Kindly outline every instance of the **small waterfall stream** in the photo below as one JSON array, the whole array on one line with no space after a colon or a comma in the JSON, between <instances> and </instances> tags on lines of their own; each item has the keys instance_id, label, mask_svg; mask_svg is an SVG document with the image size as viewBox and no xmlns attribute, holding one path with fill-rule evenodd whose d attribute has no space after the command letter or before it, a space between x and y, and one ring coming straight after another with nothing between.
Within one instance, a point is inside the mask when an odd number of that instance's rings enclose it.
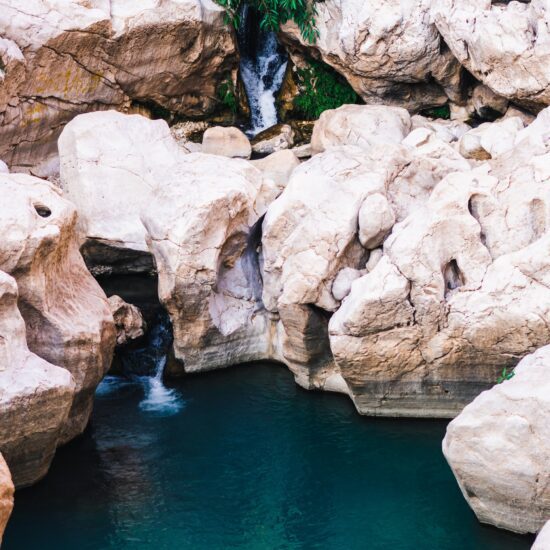
<instances>
[{"instance_id":1,"label":"small waterfall stream","mask_svg":"<svg viewBox=\"0 0 550 550\"><path fill-rule=\"evenodd\" d=\"M247 94L251 111L251 119L247 134L253 136L277 123L277 113L275 101L275 97L283 82L287 64L287 58L286 53L279 43L274 32L267 31L260 29L260 19L256 10L245 4L241 12L241 22L238 34L239 46L241 54L241 75Z\"/></svg>"}]
</instances>

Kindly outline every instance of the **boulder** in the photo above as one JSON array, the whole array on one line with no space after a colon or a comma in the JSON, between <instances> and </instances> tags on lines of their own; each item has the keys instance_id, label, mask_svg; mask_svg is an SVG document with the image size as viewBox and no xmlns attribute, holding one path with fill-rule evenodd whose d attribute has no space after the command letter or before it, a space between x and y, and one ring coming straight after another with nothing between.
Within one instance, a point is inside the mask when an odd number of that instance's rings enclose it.
<instances>
[{"instance_id":1,"label":"boulder","mask_svg":"<svg viewBox=\"0 0 550 550\"><path fill-rule=\"evenodd\" d=\"M0 453L0 546L2 542L2 537L13 508L13 498L14 488L10 472L4 459Z\"/></svg>"},{"instance_id":2,"label":"boulder","mask_svg":"<svg viewBox=\"0 0 550 550\"><path fill-rule=\"evenodd\" d=\"M306 41L295 23L289 22L282 27L283 38L291 47L316 58L320 57L344 76L366 103L396 105L414 111L445 104L449 97L456 99L460 97L460 66L446 46L430 18L431 0L414 0L407 2L392 0L328 0L317 4L316 25L319 31L319 36L313 45Z\"/></svg>"},{"instance_id":3,"label":"boulder","mask_svg":"<svg viewBox=\"0 0 550 550\"><path fill-rule=\"evenodd\" d=\"M480 521L521 533L536 532L542 528L550 515L550 439L549 435L550 405L550 346L545 346L522 360L515 369L513 378L482 393L449 424L443 444L443 452L452 469L464 496Z\"/></svg>"},{"instance_id":4,"label":"boulder","mask_svg":"<svg viewBox=\"0 0 550 550\"><path fill-rule=\"evenodd\" d=\"M329 327L331 348L335 359L360 411L366 414L451 417L496 380L502 368L514 366L524 355L550 342L548 327L550 320L550 273L545 262L549 254L550 154L545 110L531 126L517 133L523 137L512 151L473 170L451 173L438 183L427 202L418 204L401 223L396 224L383 246L384 256L370 272L354 282L349 295L331 319Z\"/></svg>"},{"instance_id":5,"label":"boulder","mask_svg":"<svg viewBox=\"0 0 550 550\"><path fill-rule=\"evenodd\" d=\"M252 151L257 154L269 155L273 153L291 148L294 144L295 133L292 127L287 124L279 124L265 130L254 137L252 141Z\"/></svg>"},{"instance_id":6,"label":"boulder","mask_svg":"<svg viewBox=\"0 0 550 550\"><path fill-rule=\"evenodd\" d=\"M79 230L85 238L82 250L88 265L94 273L146 273L154 271L154 264L145 241L146 232L140 219L140 211L151 199L152 190L161 179L158 173L164 170L169 171L186 152L178 146L167 124L160 120L153 121L139 115L125 115L111 110L80 115L67 124L59 138L60 168L61 183L65 197L77 206Z\"/></svg>"},{"instance_id":7,"label":"boulder","mask_svg":"<svg viewBox=\"0 0 550 550\"><path fill-rule=\"evenodd\" d=\"M147 329L146 323L139 308L126 302L120 296L114 295L109 297L108 302L114 320L116 331L116 341L117 345L121 346L143 337Z\"/></svg>"},{"instance_id":8,"label":"boulder","mask_svg":"<svg viewBox=\"0 0 550 550\"><path fill-rule=\"evenodd\" d=\"M337 109L323 112L320 118L315 124L312 137L311 146L313 154L322 152L330 147L348 145L356 145L368 150L371 146L382 143L399 144L411 130L411 121L409 113L404 109L396 107L356 105L345 105Z\"/></svg>"},{"instance_id":9,"label":"boulder","mask_svg":"<svg viewBox=\"0 0 550 550\"><path fill-rule=\"evenodd\" d=\"M545 523L545 524L539 533L531 550L547 550L550 546L550 520Z\"/></svg>"},{"instance_id":10,"label":"boulder","mask_svg":"<svg viewBox=\"0 0 550 550\"><path fill-rule=\"evenodd\" d=\"M252 149L251 145L246 135L240 129L233 127L225 127L217 126L209 128L204 132L202 144L202 152L206 154L223 156L233 158L249 159L251 157Z\"/></svg>"},{"instance_id":11,"label":"boulder","mask_svg":"<svg viewBox=\"0 0 550 550\"><path fill-rule=\"evenodd\" d=\"M159 275L159 298L169 313L173 324L175 357L181 361L187 373L233 365L238 363L275 357L277 352L272 349L274 324L265 311L261 299L262 286L260 270L261 256L261 220L269 205L281 191L275 182L245 160L231 159L218 156L195 153L183 157L166 176L142 214L150 248L155 257Z\"/></svg>"},{"instance_id":12,"label":"boulder","mask_svg":"<svg viewBox=\"0 0 550 550\"><path fill-rule=\"evenodd\" d=\"M0 47L4 75L0 97L0 110L2 121L0 128L0 156L16 171L27 170L56 153L56 140L64 125L77 115L86 112L109 109L127 111L143 106L147 110L187 117L201 117L215 110L219 104L216 93L221 82L237 69L238 59L235 35L224 19L224 9L209 0L170 0L144 3L125 0L114 2L102 0L37 0L22 7L20 0L4 0L0 17L1 40Z\"/></svg>"},{"instance_id":13,"label":"boulder","mask_svg":"<svg viewBox=\"0 0 550 550\"><path fill-rule=\"evenodd\" d=\"M536 110L550 104L550 51L547 46L550 15L546 0L533 0L529 2L495 2L491 0L433 0L431 13L436 25L454 55L473 75L496 94Z\"/></svg>"},{"instance_id":14,"label":"boulder","mask_svg":"<svg viewBox=\"0 0 550 550\"><path fill-rule=\"evenodd\" d=\"M507 111L509 104L508 99L496 94L488 87L482 84L479 84L474 88L471 99L474 110L481 119L487 119L492 120L504 115Z\"/></svg>"},{"instance_id":15,"label":"boulder","mask_svg":"<svg viewBox=\"0 0 550 550\"><path fill-rule=\"evenodd\" d=\"M87 424L92 408L95 389L110 366L115 340L115 329L105 294L88 271L79 252L76 228L77 216L75 207L61 196L61 192L50 183L22 174L1 174L0 179L3 200L0 205L0 221L3 237L0 247L0 269L16 278L19 291L19 308L25 321L28 345L31 351L52 364L66 369L71 373L76 384L76 392L68 418L63 428L62 441L67 441L82 433ZM6 457L11 468L10 453L4 452ZM17 426L26 424L18 419ZM17 471L12 471L17 480Z\"/></svg>"},{"instance_id":16,"label":"boulder","mask_svg":"<svg viewBox=\"0 0 550 550\"><path fill-rule=\"evenodd\" d=\"M300 162L292 150L284 150L272 154L262 159L250 161L251 163L263 173L265 177L273 180L281 192L287 184L294 169L300 165Z\"/></svg>"},{"instance_id":17,"label":"boulder","mask_svg":"<svg viewBox=\"0 0 550 550\"><path fill-rule=\"evenodd\" d=\"M25 323L17 307L18 294L15 279L0 270L0 450L11 469L14 483L19 487L29 485L37 481L46 474L64 430L74 397L75 386L72 376L67 370L53 365L28 350ZM0 538L10 512L13 487L3 459L0 454Z\"/></svg>"},{"instance_id":18,"label":"boulder","mask_svg":"<svg viewBox=\"0 0 550 550\"><path fill-rule=\"evenodd\" d=\"M417 114L411 117L412 130L420 128L425 128L432 131L436 134L436 137L447 143L453 143L457 141L467 132L472 128L466 123L455 120L435 119L430 119Z\"/></svg>"}]
</instances>

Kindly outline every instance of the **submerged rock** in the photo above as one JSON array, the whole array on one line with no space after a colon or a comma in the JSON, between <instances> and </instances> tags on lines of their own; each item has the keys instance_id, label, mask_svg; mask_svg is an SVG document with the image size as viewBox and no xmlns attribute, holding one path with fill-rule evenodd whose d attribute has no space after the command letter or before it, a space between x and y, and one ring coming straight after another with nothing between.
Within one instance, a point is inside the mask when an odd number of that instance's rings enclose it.
<instances>
[{"instance_id":1,"label":"submerged rock","mask_svg":"<svg viewBox=\"0 0 550 550\"><path fill-rule=\"evenodd\" d=\"M0 221L3 237L0 247L0 270L9 273L16 279L19 290L19 308L25 320L28 345L33 352L53 364L67 369L72 375L76 384L76 392L68 418L63 428L62 441L68 441L83 432L92 409L94 391L110 366L115 339L114 325L105 294L87 270L79 251L76 228L77 214L73 205L61 197L60 191L48 182L21 174L1 174L0 179L3 200L0 204ZM4 453L10 464L10 453Z\"/></svg>"},{"instance_id":2,"label":"submerged rock","mask_svg":"<svg viewBox=\"0 0 550 550\"><path fill-rule=\"evenodd\" d=\"M13 498L14 488L10 473L10 472L4 459L0 453L0 546L2 542L2 537L13 508Z\"/></svg>"},{"instance_id":3,"label":"submerged rock","mask_svg":"<svg viewBox=\"0 0 550 550\"><path fill-rule=\"evenodd\" d=\"M449 424L443 444L443 451L455 475L465 497L480 521L521 533L536 532L541 529L550 516L550 425L550 346L546 346L526 357L515 368L513 378L482 393ZM546 535L542 534L540 543Z\"/></svg>"},{"instance_id":4,"label":"submerged rock","mask_svg":"<svg viewBox=\"0 0 550 550\"><path fill-rule=\"evenodd\" d=\"M297 25L291 21L282 27L283 39L293 47L306 52L313 49L314 57L320 57L344 76L366 103L393 105L416 111L447 103L448 99L460 100L460 65L446 46L435 26L430 20L430 9L432 0L411 0L407 2L392 0L367 1L363 0L327 0L317 4L316 24L320 34L314 45L305 42Z\"/></svg>"},{"instance_id":5,"label":"submerged rock","mask_svg":"<svg viewBox=\"0 0 550 550\"><path fill-rule=\"evenodd\" d=\"M550 104L550 52L547 45L549 38L550 11L546 0L533 0L529 2L494 2L490 0L433 0L431 12L438 29L455 56L471 73L495 93L531 108L538 109Z\"/></svg>"},{"instance_id":6,"label":"submerged rock","mask_svg":"<svg viewBox=\"0 0 550 550\"><path fill-rule=\"evenodd\" d=\"M71 375L67 370L53 365L31 352L27 347L25 323L17 307L18 294L15 279L0 270L0 450L10 467L14 482L18 487L32 484L42 478L48 470L57 446L62 439L74 396L75 384ZM9 475L0 454L0 537L10 512L11 488L7 482Z\"/></svg>"},{"instance_id":7,"label":"submerged rock","mask_svg":"<svg viewBox=\"0 0 550 550\"><path fill-rule=\"evenodd\" d=\"M0 105L2 120L0 128L0 155L13 169L26 170L55 154L55 143L63 126L78 114L95 110L114 109L128 111L137 105L169 115L201 117L218 107L216 92L221 82L233 71L237 69L238 57L234 33L224 20L224 9L209 0L171 0L147 3L124 0L113 2L101 0L38 0L22 5L21 0L4 0L0 16L0 49L3 77Z\"/></svg>"}]
</instances>

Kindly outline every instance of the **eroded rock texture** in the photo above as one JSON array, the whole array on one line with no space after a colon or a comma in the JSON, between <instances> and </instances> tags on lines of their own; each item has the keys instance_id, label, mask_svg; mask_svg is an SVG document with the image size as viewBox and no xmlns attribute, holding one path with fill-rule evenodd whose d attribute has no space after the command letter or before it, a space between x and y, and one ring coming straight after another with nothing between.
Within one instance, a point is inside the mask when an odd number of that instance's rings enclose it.
<instances>
[{"instance_id":1,"label":"eroded rock texture","mask_svg":"<svg viewBox=\"0 0 550 550\"><path fill-rule=\"evenodd\" d=\"M280 187L247 161L195 153L184 156L170 172L166 173L151 202L143 211L142 220L147 230L149 246L155 257L159 275L159 297L170 314L174 330L174 347L176 358L182 360L186 371L206 370L248 361L270 358L277 352L272 349L274 326L261 303L262 286L260 268L261 219L270 203L280 192Z\"/></svg>"},{"instance_id":2,"label":"eroded rock texture","mask_svg":"<svg viewBox=\"0 0 550 550\"><path fill-rule=\"evenodd\" d=\"M4 459L0 453L0 545L2 542L2 537L13 508L13 498L14 488L10 473L10 472Z\"/></svg>"},{"instance_id":3,"label":"eroded rock texture","mask_svg":"<svg viewBox=\"0 0 550 550\"><path fill-rule=\"evenodd\" d=\"M464 495L480 521L521 533L536 532L541 529L550 515L550 400L550 347L547 346L526 357L517 365L514 378L484 392L465 408L460 415L449 424L443 444L443 450Z\"/></svg>"},{"instance_id":4,"label":"eroded rock texture","mask_svg":"<svg viewBox=\"0 0 550 550\"><path fill-rule=\"evenodd\" d=\"M318 15L316 20L320 35L314 46L305 43L296 25L288 22L282 29L284 39L301 50L309 49L346 77L349 82L366 103L371 103L401 106L415 111L446 103L449 98L460 102L460 65L445 45L435 26L430 21L431 0L412 0L405 2L398 0L329 0L317 4Z\"/></svg>"},{"instance_id":5,"label":"eroded rock texture","mask_svg":"<svg viewBox=\"0 0 550 550\"><path fill-rule=\"evenodd\" d=\"M94 392L110 365L115 337L114 325L105 294L87 270L79 251L76 230L76 211L73 205L61 197L60 191L46 181L20 174L0 176L0 188L3 198L0 204L0 224L3 236L0 246L0 270L7 272L16 279L19 290L19 308L25 320L29 349L52 364L68 369L76 384L76 393L62 435L62 441L66 441L83 432L91 412ZM18 419L17 426L26 424ZM9 453L5 453L9 463Z\"/></svg>"},{"instance_id":6,"label":"eroded rock texture","mask_svg":"<svg viewBox=\"0 0 550 550\"><path fill-rule=\"evenodd\" d=\"M234 36L229 26L224 23L223 10L210 0L156 0L145 3L126 0L39 0L23 3L19 0L1 0L0 5L0 55L2 62L2 79L0 94L0 155L12 168L27 170L55 155L55 142L64 124L80 113L113 108L124 111L136 106L157 107L171 113L193 117L208 114L216 105L216 90L220 82L236 69L237 57Z\"/></svg>"},{"instance_id":7,"label":"eroded rock texture","mask_svg":"<svg viewBox=\"0 0 550 550\"><path fill-rule=\"evenodd\" d=\"M352 392L358 409L367 414L430 416L453 416L466 404L495 381L502 368L513 366L527 353L549 342L550 300L549 288L550 274L546 260L550 243L549 220L550 143L548 139L545 110L531 126L518 133L515 150L474 170L449 175L435 187L428 201L396 226L384 245L384 256L372 271L353 283L351 292L330 322L331 347L338 365Z\"/></svg>"},{"instance_id":8,"label":"eroded rock texture","mask_svg":"<svg viewBox=\"0 0 550 550\"><path fill-rule=\"evenodd\" d=\"M75 385L71 374L65 369L52 365L28 350L25 323L17 307L18 294L15 279L0 270L0 451L10 466L14 481L17 486L24 486L35 482L45 475L53 458L56 447L62 437L74 396ZM9 513L10 487L6 482L9 476L0 454L0 537Z\"/></svg>"},{"instance_id":9,"label":"eroded rock texture","mask_svg":"<svg viewBox=\"0 0 550 550\"><path fill-rule=\"evenodd\" d=\"M498 94L534 109L538 109L550 104L550 9L547 0L500 2L489 0L433 0L432 15L439 30L455 56L473 75Z\"/></svg>"}]
</instances>

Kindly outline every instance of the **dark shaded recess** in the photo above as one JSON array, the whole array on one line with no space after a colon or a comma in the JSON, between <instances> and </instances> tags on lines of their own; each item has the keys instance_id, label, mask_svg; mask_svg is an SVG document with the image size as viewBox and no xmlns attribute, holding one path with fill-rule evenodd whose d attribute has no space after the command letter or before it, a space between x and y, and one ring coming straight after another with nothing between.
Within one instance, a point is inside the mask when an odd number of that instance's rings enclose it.
<instances>
[{"instance_id":1,"label":"dark shaded recess","mask_svg":"<svg viewBox=\"0 0 550 550\"><path fill-rule=\"evenodd\" d=\"M39 216L43 218L47 218L51 216L52 212L50 208L44 205L40 204L35 204L34 206L35 210Z\"/></svg>"},{"instance_id":2,"label":"dark shaded recess","mask_svg":"<svg viewBox=\"0 0 550 550\"><path fill-rule=\"evenodd\" d=\"M448 293L464 285L464 277L460 269L456 260L452 259L446 266L443 273L444 277L445 285L445 295L447 296Z\"/></svg>"},{"instance_id":3,"label":"dark shaded recess","mask_svg":"<svg viewBox=\"0 0 550 550\"><path fill-rule=\"evenodd\" d=\"M487 247L486 237L481 219L481 212L482 202L485 198L481 195L473 194L470 198L468 202L468 208L469 212L476 220L480 226L480 238L483 245Z\"/></svg>"}]
</instances>

